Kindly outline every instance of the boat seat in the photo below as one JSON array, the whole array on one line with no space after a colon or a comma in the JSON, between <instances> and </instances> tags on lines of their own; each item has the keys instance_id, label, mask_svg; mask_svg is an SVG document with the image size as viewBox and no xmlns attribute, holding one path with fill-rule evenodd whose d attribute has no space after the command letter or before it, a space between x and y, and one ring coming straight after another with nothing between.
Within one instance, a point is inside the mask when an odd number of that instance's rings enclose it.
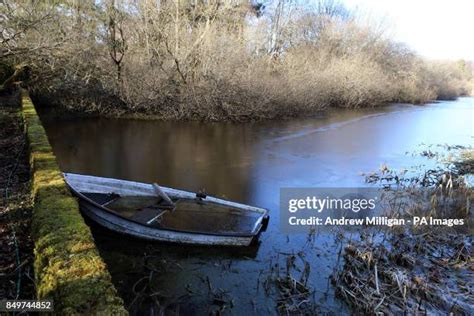
<instances>
[{"instance_id":1,"label":"boat seat","mask_svg":"<svg viewBox=\"0 0 474 316\"><path fill-rule=\"evenodd\" d=\"M104 206L113 202L119 198L120 198L120 195L113 193L103 194L105 193L81 193L85 196L89 198L95 202L103 206Z\"/></svg>"},{"instance_id":2,"label":"boat seat","mask_svg":"<svg viewBox=\"0 0 474 316\"><path fill-rule=\"evenodd\" d=\"M168 211L169 210L163 209L161 209L153 207L146 207L137 212L137 213L130 218L133 220L142 223L146 224L150 224L159 219L162 215Z\"/></svg>"}]
</instances>

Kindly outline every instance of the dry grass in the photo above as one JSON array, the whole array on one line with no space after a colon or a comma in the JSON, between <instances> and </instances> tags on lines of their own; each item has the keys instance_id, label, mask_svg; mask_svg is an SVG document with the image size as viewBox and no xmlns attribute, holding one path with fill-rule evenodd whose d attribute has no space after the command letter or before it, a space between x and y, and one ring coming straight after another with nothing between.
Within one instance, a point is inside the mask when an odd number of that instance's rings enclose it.
<instances>
[{"instance_id":1,"label":"dry grass","mask_svg":"<svg viewBox=\"0 0 474 316\"><path fill-rule=\"evenodd\" d=\"M338 295L350 304L356 311L373 314L381 313L388 314L406 313L411 314L428 314L444 312L458 314L472 314L473 310L474 298L468 280L474 268L474 259L472 255L472 239L464 235L439 233L406 234L390 236L386 242L382 243L364 241L350 243L344 250L345 265L333 279Z\"/></svg>"},{"instance_id":2,"label":"dry grass","mask_svg":"<svg viewBox=\"0 0 474 316\"><path fill-rule=\"evenodd\" d=\"M471 203L474 193L472 188L465 185L463 175L472 171L471 151L464 149L460 146L448 146L447 150L464 150L463 160L447 167L429 170L418 176L410 176L394 172L385 166L381 171L367 175L367 182L382 184L387 190L384 199L388 200L387 216L401 218L411 218L415 216L463 220L465 225L456 227L429 225L408 226L362 234L349 242L344 251L345 264L333 275L333 281L338 295L360 313L379 314L432 314L449 313L467 315L474 313L474 299L472 287L467 280L471 279L474 266L472 229L473 219L473 211ZM438 154L424 149L420 154L430 159L439 158Z\"/></svg>"}]
</instances>

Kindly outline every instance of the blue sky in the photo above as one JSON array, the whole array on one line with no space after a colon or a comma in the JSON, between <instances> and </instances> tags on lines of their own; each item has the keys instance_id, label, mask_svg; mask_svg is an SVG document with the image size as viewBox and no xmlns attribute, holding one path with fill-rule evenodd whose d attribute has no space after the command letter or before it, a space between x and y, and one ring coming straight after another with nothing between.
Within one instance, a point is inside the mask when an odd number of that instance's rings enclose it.
<instances>
[{"instance_id":1,"label":"blue sky","mask_svg":"<svg viewBox=\"0 0 474 316\"><path fill-rule=\"evenodd\" d=\"M451 0L447 1L431 0L341 0L350 8L357 8L366 14L376 17L381 17L385 19L390 27L391 35L394 40L403 42L423 56L432 59L462 59L474 60L474 0Z\"/></svg>"}]
</instances>

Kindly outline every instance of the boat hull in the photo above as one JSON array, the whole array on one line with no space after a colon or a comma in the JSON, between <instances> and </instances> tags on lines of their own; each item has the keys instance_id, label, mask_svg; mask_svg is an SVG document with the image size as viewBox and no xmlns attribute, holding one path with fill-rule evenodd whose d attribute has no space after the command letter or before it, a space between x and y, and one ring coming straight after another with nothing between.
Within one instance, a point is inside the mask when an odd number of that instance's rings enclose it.
<instances>
[{"instance_id":1,"label":"boat hull","mask_svg":"<svg viewBox=\"0 0 474 316\"><path fill-rule=\"evenodd\" d=\"M122 234L153 241L180 243L187 244L210 245L237 246L247 246L251 244L253 237L239 237L229 236L207 235L160 230L155 228L150 228L139 224L124 220L110 213L104 211L85 201L81 201L80 203L83 214L100 225L112 231Z\"/></svg>"}]
</instances>

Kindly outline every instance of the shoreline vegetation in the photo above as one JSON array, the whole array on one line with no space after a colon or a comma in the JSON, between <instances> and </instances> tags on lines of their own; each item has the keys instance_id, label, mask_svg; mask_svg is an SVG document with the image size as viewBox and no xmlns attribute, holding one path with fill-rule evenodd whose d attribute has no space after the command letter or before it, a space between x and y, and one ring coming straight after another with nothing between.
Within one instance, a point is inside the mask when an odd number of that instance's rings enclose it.
<instances>
[{"instance_id":1,"label":"shoreline vegetation","mask_svg":"<svg viewBox=\"0 0 474 316\"><path fill-rule=\"evenodd\" d=\"M406 177L389 169L383 169L375 182L373 174L365 179L370 183L383 184L388 190L390 206L387 210L391 216L401 219L414 213L458 218L465 220L465 227L458 229L451 227L428 226L398 227L383 231L365 231L349 239L342 253L344 262L331 277L337 296L348 303L357 313L384 314L416 313L427 314L472 314L474 310L474 298L468 284L474 268L472 228L473 220L471 201L474 193L473 188L466 181L466 176L472 176L473 160L473 148L462 148L456 152L457 156L454 160L454 165L444 160L444 166L433 172L428 171L415 177Z\"/></svg>"},{"instance_id":2,"label":"shoreline vegetation","mask_svg":"<svg viewBox=\"0 0 474 316\"><path fill-rule=\"evenodd\" d=\"M35 102L41 106L54 106L76 115L124 117L152 117L156 119L218 121L246 121L287 118L309 115L323 109L372 107L394 102L421 104L435 99L450 100L473 93L473 62L464 60L450 61L432 61L422 58L403 44L391 40L385 22L369 18L364 12L348 10L341 2L333 0L312 1L304 4L290 1L143 1L16 1L6 0L0 9L3 18L0 42L0 91L12 91L18 84L28 89Z\"/></svg>"}]
</instances>

